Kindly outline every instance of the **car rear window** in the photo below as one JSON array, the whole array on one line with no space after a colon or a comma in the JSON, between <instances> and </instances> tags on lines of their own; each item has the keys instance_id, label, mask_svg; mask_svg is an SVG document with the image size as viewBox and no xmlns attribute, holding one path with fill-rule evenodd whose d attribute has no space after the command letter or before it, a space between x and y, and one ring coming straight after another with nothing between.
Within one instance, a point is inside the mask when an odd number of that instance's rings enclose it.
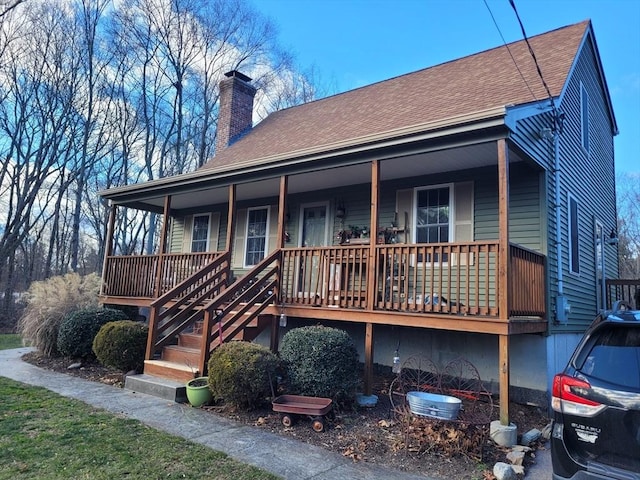
<instances>
[{"instance_id":1,"label":"car rear window","mask_svg":"<svg viewBox=\"0 0 640 480\"><path fill-rule=\"evenodd\" d=\"M581 358L585 359L579 369L585 375L596 378L624 387L634 389L640 389L640 328L631 328L626 326L612 325L611 327L602 329L596 332L588 354Z\"/></svg>"}]
</instances>

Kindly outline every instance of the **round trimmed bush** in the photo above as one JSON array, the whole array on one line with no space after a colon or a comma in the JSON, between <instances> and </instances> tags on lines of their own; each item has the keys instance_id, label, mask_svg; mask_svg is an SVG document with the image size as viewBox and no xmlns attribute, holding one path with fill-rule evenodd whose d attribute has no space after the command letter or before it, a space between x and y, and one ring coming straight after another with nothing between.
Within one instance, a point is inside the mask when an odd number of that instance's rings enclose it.
<instances>
[{"instance_id":1,"label":"round trimmed bush","mask_svg":"<svg viewBox=\"0 0 640 480\"><path fill-rule=\"evenodd\" d=\"M285 365L287 373L289 388L293 393L304 395L331 398L341 402L349 401L354 398L356 389L359 383L359 369L358 354L352 338L344 330L322 326L309 326L293 329L286 333L282 340L280 350L280 356Z\"/></svg>"},{"instance_id":2,"label":"round trimmed bush","mask_svg":"<svg viewBox=\"0 0 640 480\"><path fill-rule=\"evenodd\" d=\"M267 348L257 344L240 341L234 341L222 345L213 352L208 364L209 380L209 385L215 399L224 401L240 409L250 410L262 404L271 394L272 382L275 382L280 363L279 358Z\"/></svg>"},{"instance_id":3,"label":"round trimmed bush","mask_svg":"<svg viewBox=\"0 0 640 480\"><path fill-rule=\"evenodd\" d=\"M144 361L148 331L148 327L142 323L129 320L121 320L119 321L109 322L102 326L93 341L93 351L99 362L104 365L126 372L133 370L142 371L144 365Z\"/></svg>"},{"instance_id":4,"label":"round trimmed bush","mask_svg":"<svg viewBox=\"0 0 640 480\"><path fill-rule=\"evenodd\" d=\"M69 314L62 321L58 332L57 345L58 351L64 356L79 358L89 358L94 356L92 348L93 341L102 326L108 322L127 319L126 315L121 310L97 308L92 308L75 311Z\"/></svg>"}]
</instances>

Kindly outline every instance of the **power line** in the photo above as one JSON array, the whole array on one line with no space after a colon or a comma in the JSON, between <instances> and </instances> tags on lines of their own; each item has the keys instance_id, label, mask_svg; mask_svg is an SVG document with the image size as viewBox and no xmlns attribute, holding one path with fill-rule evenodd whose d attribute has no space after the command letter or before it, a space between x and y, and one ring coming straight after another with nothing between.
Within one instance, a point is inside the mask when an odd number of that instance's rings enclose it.
<instances>
[{"instance_id":1,"label":"power line","mask_svg":"<svg viewBox=\"0 0 640 480\"><path fill-rule=\"evenodd\" d=\"M536 67L537 72L546 91L551 104L554 115L554 123L558 124L559 118L558 113L553 97L547 84L544 78L539 64L535 54L527 36L526 32L516 7L514 0L509 0L509 2L512 7L514 11L522 32L524 40L527 46Z\"/></svg>"},{"instance_id":2,"label":"power line","mask_svg":"<svg viewBox=\"0 0 640 480\"><path fill-rule=\"evenodd\" d=\"M486 0L484 0L484 3L489 12L492 19L496 28L499 33L506 48L514 64L524 83L530 92L533 98L537 101L538 99L532 90L523 74L518 65L504 37L490 8Z\"/></svg>"}]
</instances>

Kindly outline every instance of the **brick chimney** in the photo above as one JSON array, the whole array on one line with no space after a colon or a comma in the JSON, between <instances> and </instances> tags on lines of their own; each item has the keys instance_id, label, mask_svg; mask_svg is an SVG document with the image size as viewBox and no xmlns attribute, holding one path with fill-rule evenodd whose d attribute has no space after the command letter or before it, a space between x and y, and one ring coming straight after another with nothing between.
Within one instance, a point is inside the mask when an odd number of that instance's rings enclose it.
<instances>
[{"instance_id":1,"label":"brick chimney","mask_svg":"<svg viewBox=\"0 0 640 480\"><path fill-rule=\"evenodd\" d=\"M251 78L235 70L225 73L226 78L221 81L219 85L220 91L220 100L217 130L216 151L220 152L237 140L252 127L253 100L257 89L250 84Z\"/></svg>"}]
</instances>

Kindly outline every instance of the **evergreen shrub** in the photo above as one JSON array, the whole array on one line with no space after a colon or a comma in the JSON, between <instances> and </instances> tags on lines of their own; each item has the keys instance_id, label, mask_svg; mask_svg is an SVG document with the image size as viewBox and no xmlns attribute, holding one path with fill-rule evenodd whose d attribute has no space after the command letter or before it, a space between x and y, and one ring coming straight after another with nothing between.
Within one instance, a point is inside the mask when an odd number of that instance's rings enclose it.
<instances>
[{"instance_id":1,"label":"evergreen shrub","mask_svg":"<svg viewBox=\"0 0 640 480\"><path fill-rule=\"evenodd\" d=\"M286 333L281 342L280 355L287 373L289 390L293 393L302 395L331 398L338 402L348 402L353 400L359 381L359 367L358 354L352 338L344 330L322 326L310 326L293 329Z\"/></svg>"},{"instance_id":2,"label":"evergreen shrub","mask_svg":"<svg viewBox=\"0 0 640 480\"><path fill-rule=\"evenodd\" d=\"M279 358L267 348L257 344L241 341L234 341L225 344L214 350L208 364L209 378L209 386L216 400L222 400L239 409L250 410L262 404L272 391L272 382L276 381L280 364Z\"/></svg>"},{"instance_id":3,"label":"evergreen shrub","mask_svg":"<svg viewBox=\"0 0 640 480\"><path fill-rule=\"evenodd\" d=\"M140 372L143 370L148 332L148 327L142 323L129 320L122 320L105 323L100 329L93 341L92 349L96 357L101 364L126 372L133 370Z\"/></svg>"},{"instance_id":4,"label":"evergreen shrub","mask_svg":"<svg viewBox=\"0 0 640 480\"><path fill-rule=\"evenodd\" d=\"M58 335L57 348L61 355L77 358L90 358L94 356L92 348L93 341L102 326L111 321L126 320L126 316L122 311L113 309L93 308L74 311L65 317L60 324Z\"/></svg>"}]
</instances>

